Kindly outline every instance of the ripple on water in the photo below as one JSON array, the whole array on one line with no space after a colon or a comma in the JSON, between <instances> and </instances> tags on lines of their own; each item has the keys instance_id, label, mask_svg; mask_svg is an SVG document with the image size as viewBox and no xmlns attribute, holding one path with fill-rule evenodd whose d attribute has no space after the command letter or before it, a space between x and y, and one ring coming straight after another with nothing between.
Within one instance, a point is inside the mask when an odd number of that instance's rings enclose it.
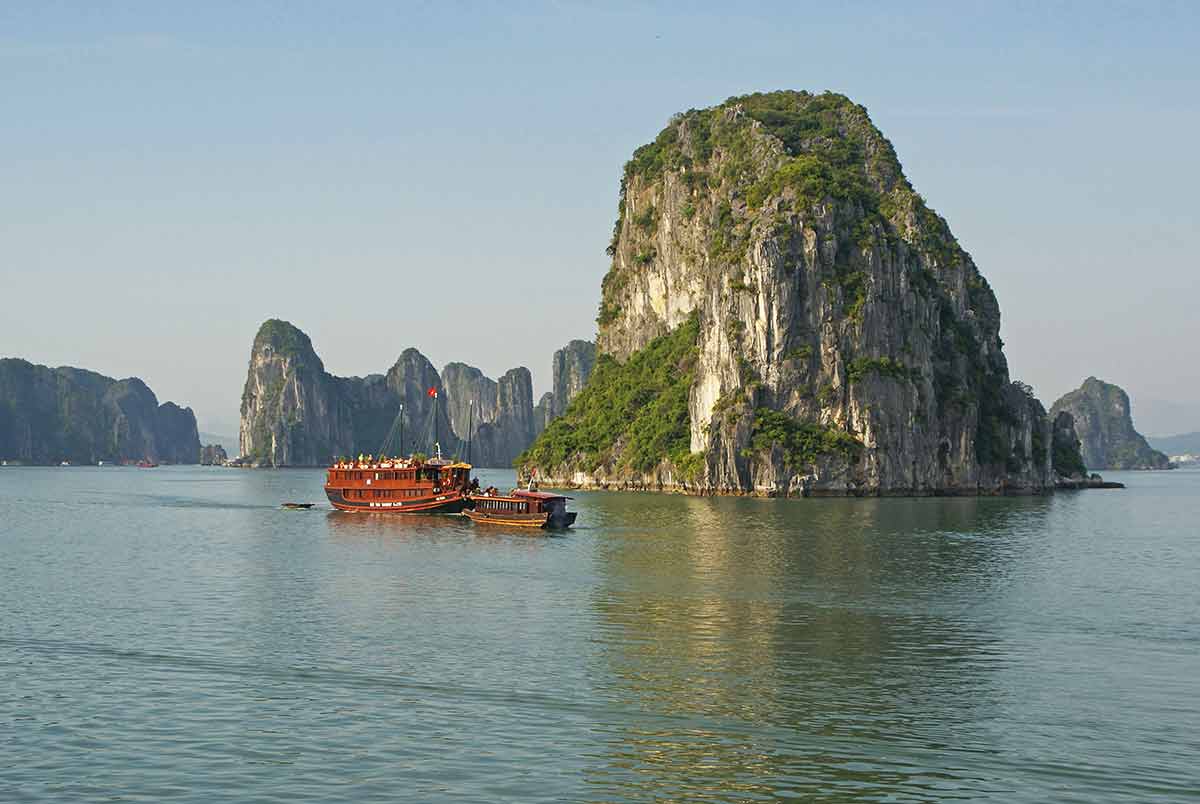
<instances>
[{"instance_id":1,"label":"ripple on water","mask_svg":"<svg viewBox=\"0 0 1200 804\"><path fill-rule=\"evenodd\" d=\"M1127 493L1012 500L747 500L576 493L582 527L556 540L486 529L452 518L410 519L277 510L281 499L320 499L320 472L224 472L174 467L154 471L0 471L0 757L0 800L351 801L386 799L433 801L906 801L1196 801L1195 756L1200 755L1200 635L1195 476L1131 478ZM502 487L513 478L497 472L486 478Z\"/></svg>"}]
</instances>

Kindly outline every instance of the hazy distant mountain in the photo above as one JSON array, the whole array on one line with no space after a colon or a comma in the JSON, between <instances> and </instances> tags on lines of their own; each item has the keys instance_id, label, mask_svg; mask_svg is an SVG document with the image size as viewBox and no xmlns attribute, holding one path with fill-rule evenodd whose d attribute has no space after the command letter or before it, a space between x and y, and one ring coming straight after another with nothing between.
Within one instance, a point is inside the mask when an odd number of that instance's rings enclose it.
<instances>
[{"instance_id":1,"label":"hazy distant mountain","mask_svg":"<svg viewBox=\"0 0 1200 804\"><path fill-rule=\"evenodd\" d=\"M1170 467L1167 456L1151 448L1144 437L1134 429L1129 398L1126 392L1117 386L1089 376L1080 388L1065 395L1055 402L1051 409L1052 416L1066 410L1073 416L1075 431L1082 444L1082 458L1088 469L1166 469Z\"/></svg>"},{"instance_id":2,"label":"hazy distant mountain","mask_svg":"<svg viewBox=\"0 0 1200 804\"><path fill-rule=\"evenodd\" d=\"M1168 455L1200 454L1200 432L1192 432L1173 436L1159 437L1148 437L1147 440L1152 447Z\"/></svg>"},{"instance_id":3,"label":"hazy distant mountain","mask_svg":"<svg viewBox=\"0 0 1200 804\"><path fill-rule=\"evenodd\" d=\"M69 367L52 368L17 359L4 359L0 361L0 458L36 464L87 463L149 459L158 462L195 464L199 460L201 447L192 410L169 402L160 404L151 389L139 378L117 380L90 371Z\"/></svg>"},{"instance_id":4,"label":"hazy distant mountain","mask_svg":"<svg viewBox=\"0 0 1200 804\"><path fill-rule=\"evenodd\" d=\"M199 437L202 444L207 445L218 445L224 449L228 454L234 455L238 455L238 437L234 436L222 435L204 432L200 432Z\"/></svg>"}]
</instances>

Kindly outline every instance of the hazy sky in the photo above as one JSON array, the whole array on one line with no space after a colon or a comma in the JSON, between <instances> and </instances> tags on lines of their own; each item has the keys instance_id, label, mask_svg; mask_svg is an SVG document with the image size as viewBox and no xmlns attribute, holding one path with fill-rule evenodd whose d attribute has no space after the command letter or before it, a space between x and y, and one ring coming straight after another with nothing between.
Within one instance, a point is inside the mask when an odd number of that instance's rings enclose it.
<instances>
[{"instance_id":1,"label":"hazy sky","mask_svg":"<svg viewBox=\"0 0 1200 804\"><path fill-rule=\"evenodd\" d=\"M234 434L251 339L262 319L284 317L307 331L330 372L346 375L385 371L405 347L416 346L438 366L461 359L495 376L520 363L532 369L538 394L549 384L551 352L573 337L591 338L623 162L677 111L710 105L736 94L782 88L841 91L863 105L894 144L910 180L950 225L999 295L1011 373L1032 384L1047 404L1091 373L1127 387L1138 412L1163 399L1200 411L1196 187L1200 186L1200 4L805 3L700 5L296 3L58 3L32 0L0 4L0 354L144 378L161 397L193 406L202 429ZM1148 433L1185 426L1138 421Z\"/></svg>"}]
</instances>

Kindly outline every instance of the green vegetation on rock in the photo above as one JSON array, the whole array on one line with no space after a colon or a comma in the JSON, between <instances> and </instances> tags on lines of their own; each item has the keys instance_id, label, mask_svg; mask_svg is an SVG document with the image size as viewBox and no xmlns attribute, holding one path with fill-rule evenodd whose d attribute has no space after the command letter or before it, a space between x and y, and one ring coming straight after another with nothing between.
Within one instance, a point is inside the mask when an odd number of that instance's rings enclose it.
<instances>
[{"instance_id":1,"label":"green vegetation on rock","mask_svg":"<svg viewBox=\"0 0 1200 804\"><path fill-rule=\"evenodd\" d=\"M698 320L694 316L675 330L654 340L622 364L606 354L598 357L589 381L562 416L552 422L532 446L515 461L519 467L560 467L569 463L589 472L613 457L615 447L620 446L620 466L643 472L651 470L667 457L685 474L698 472L704 456L691 457L688 398L693 381L699 330Z\"/></svg>"},{"instance_id":2,"label":"green vegetation on rock","mask_svg":"<svg viewBox=\"0 0 1200 804\"><path fill-rule=\"evenodd\" d=\"M269 319L261 325L255 339L255 345L269 344L276 354L285 357L290 357L309 354L313 353L311 342L307 335L289 322L278 319Z\"/></svg>"},{"instance_id":3,"label":"green vegetation on rock","mask_svg":"<svg viewBox=\"0 0 1200 804\"><path fill-rule=\"evenodd\" d=\"M919 379L920 373L915 371L896 359L888 357L880 358L857 358L849 363L847 367L847 378L852 383L860 383L868 374L873 374L902 381L906 381Z\"/></svg>"},{"instance_id":4,"label":"green vegetation on rock","mask_svg":"<svg viewBox=\"0 0 1200 804\"><path fill-rule=\"evenodd\" d=\"M754 410L750 450L756 453L766 452L777 446L783 449L788 466L794 470L811 465L822 456L839 455L851 460L856 460L862 448L862 443L848 432L826 425L810 422L801 421L784 412L761 407Z\"/></svg>"},{"instance_id":5,"label":"green vegetation on rock","mask_svg":"<svg viewBox=\"0 0 1200 804\"><path fill-rule=\"evenodd\" d=\"M1087 470L1080 453L1078 440L1073 444L1056 441L1053 446L1052 461L1053 468L1056 473L1065 477L1086 476Z\"/></svg>"}]
</instances>

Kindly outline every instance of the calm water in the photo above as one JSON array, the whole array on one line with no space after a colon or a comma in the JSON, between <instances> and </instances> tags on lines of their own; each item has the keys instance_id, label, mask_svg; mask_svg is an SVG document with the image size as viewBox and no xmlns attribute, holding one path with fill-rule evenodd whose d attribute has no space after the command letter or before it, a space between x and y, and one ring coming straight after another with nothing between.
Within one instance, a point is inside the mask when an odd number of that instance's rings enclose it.
<instances>
[{"instance_id":1,"label":"calm water","mask_svg":"<svg viewBox=\"0 0 1200 804\"><path fill-rule=\"evenodd\" d=\"M322 500L320 472L204 469L7 469L0 476L0 801L366 801L881 801L1200 801L1200 472L1116 474L1130 489L1031 499L765 501L577 493L581 527L558 539L499 531L448 518L412 519L277 509L280 500ZM482 477L503 486L512 474L483 472Z\"/></svg>"}]
</instances>

